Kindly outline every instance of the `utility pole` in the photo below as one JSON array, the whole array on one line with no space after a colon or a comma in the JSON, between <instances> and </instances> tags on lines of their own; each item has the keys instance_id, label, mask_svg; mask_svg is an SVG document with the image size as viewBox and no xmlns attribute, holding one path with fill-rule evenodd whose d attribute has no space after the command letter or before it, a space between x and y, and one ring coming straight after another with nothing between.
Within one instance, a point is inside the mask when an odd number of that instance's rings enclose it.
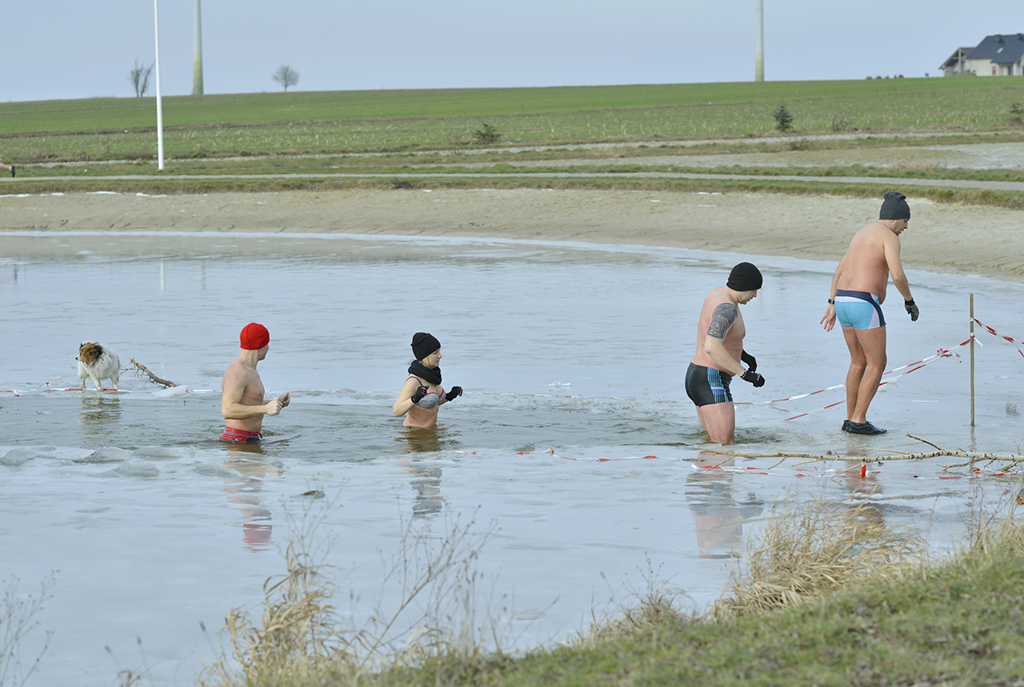
<instances>
[{"instance_id":1,"label":"utility pole","mask_svg":"<svg viewBox=\"0 0 1024 687\"><path fill-rule=\"evenodd\" d=\"M755 72L755 82L764 82L764 46L763 23L763 0L757 0L757 14Z\"/></svg>"},{"instance_id":2,"label":"utility pole","mask_svg":"<svg viewBox=\"0 0 1024 687\"><path fill-rule=\"evenodd\" d=\"M194 7L194 49L193 88L192 95L203 95L204 91L203 80L202 51L201 28L201 0L195 0Z\"/></svg>"}]
</instances>

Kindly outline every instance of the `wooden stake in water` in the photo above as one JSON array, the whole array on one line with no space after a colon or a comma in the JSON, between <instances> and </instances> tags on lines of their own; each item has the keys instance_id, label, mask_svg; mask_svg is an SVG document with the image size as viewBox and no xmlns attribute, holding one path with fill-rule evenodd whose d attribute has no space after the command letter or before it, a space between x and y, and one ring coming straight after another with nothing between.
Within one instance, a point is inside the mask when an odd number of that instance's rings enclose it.
<instances>
[{"instance_id":1,"label":"wooden stake in water","mask_svg":"<svg viewBox=\"0 0 1024 687\"><path fill-rule=\"evenodd\" d=\"M974 332L974 294L970 292L970 408L970 424L973 428L975 424L975 386L974 369L975 359L974 355L975 351Z\"/></svg>"}]
</instances>

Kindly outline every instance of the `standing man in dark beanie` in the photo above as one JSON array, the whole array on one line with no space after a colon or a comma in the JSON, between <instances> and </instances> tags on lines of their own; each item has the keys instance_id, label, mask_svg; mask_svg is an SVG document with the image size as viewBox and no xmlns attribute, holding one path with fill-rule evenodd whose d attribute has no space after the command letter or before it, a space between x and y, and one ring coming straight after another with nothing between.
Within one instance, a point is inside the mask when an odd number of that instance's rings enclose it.
<instances>
[{"instance_id":1,"label":"standing man in dark beanie","mask_svg":"<svg viewBox=\"0 0 1024 687\"><path fill-rule=\"evenodd\" d=\"M841 429L852 434L877 435L887 431L867 421L866 413L879 385L887 362L885 320L880 306L885 300L889 276L905 300L905 309L913 322L919 318L919 310L914 301L900 258L901 243L899 237L907 228L911 214L905 194L891 191L885 194L878 220L857 232L833 276L826 312L821 321L826 331L831 331L838 318L851 356L851 363L846 380L847 410L848 416Z\"/></svg>"},{"instance_id":2,"label":"standing man in dark beanie","mask_svg":"<svg viewBox=\"0 0 1024 687\"><path fill-rule=\"evenodd\" d=\"M735 411L729 383L734 375L758 387L764 386L765 380L756 370L757 364L755 358L743 350L743 341L746 331L739 307L756 297L764 279L757 267L744 261L733 268L725 287L716 288L707 295L702 306L697 329L697 348L686 373L685 386L688 397L695 403L700 422L712 442L724 445L735 443Z\"/></svg>"}]
</instances>

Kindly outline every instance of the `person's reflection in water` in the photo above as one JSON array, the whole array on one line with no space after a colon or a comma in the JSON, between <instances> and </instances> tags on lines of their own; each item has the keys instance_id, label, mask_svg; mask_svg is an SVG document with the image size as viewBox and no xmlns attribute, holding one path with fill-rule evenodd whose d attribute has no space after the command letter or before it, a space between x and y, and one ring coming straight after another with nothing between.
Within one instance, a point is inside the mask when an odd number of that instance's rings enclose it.
<instances>
[{"instance_id":1,"label":"person's reflection in water","mask_svg":"<svg viewBox=\"0 0 1024 687\"><path fill-rule=\"evenodd\" d=\"M420 461L436 456L446 442L444 438L446 431L444 427L433 426L421 428L405 428L396 441L402 444L398 453L404 456L400 461L401 468L411 475L410 483L415 493L412 509L414 517L426 517L439 514L444 504L441 488L442 471L440 467L423 465Z\"/></svg>"},{"instance_id":2,"label":"person's reflection in water","mask_svg":"<svg viewBox=\"0 0 1024 687\"><path fill-rule=\"evenodd\" d=\"M228 501L240 506L244 544L252 551L264 550L270 546L272 534L271 513L261 502L260 495L264 478L281 476L283 469L265 460L263 445L256 443L227 445L226 450L227 456L224 462L225 467L240 473L239 477L224 480Z\"/></svg>"},{"instance_id":3,"label":"person's reflection in water","mask_svg":"<svg viewBox=\"0 0 1024 687\"><path fill-rule=\"evenodd\" d=\"M705 452L698 457L699 470L693 472L687 477L686 498L695 522L695 528L700 558L731 558L740 557L739 547L742 543L742 526L744 521L759 516L763 509L763 502L751 492L744 501L738 502L732 497L733 472L721 469L733 464L732 459L723 460L721 455ZM722 467L702 467L713 465Z\"/></svg>"},{"instance_id":4,"label":"person's reflection in water","mask_svg":"<svg viewBox=\"0 0 1024 687\"><path fill-rule=\"evenodd\" d=\"M848 450L846 455L854 458L863 456L863 460L845 460L845 468L842 474L846 488L850 494L850 507L858 509L858 519L867 524L878 526L884 525L883 511L880 504L871 499L881 493L881 486L876 475L872 474L870 460L862 446L850 446L859 442L855 440L848 442Z\"/></svg>"},{"instance_id":5,"label":"person's reflection in water","mask_svg":"<svg viewBox=\"0 0 1024 687\"><path fill-rule=\"evenodd\" d=\"M91 436L104 435L110 433L111 429L110 425L119 421L121 417L121 409L117 392L99 394L83 393L81 397L81 408L80 421L85 434Z\"/></svg>"}]
</instances>

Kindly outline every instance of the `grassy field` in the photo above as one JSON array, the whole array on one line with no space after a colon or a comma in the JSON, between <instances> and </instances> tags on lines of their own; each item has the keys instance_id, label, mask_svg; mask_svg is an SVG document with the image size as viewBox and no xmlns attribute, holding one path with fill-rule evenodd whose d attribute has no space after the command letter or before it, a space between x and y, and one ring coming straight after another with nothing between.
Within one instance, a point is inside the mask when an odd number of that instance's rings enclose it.
<instances>
[{"instance_id":1,"label":"grassy field","mask_svg":"<svg viewBox=\"0 0 1024 687\"><path fill-rule=\"evenodd\" d=\"M874 79L860 81L697 84L560 88L286 93L164 97L165 156L184 159L279 155L346 155L371 152L443 151L473 146L473 133L486 121L499 132L502 146L525 146L761 137L775 132L774 110L783 102L792 113L794 132L803 135L845 132L1023 132L1024 127L1011 120L1010 106L1024 102L1024 80L1011 77L986 78ZM5 158L26 164L49 161L152 160L155 156L155 98L122 98L0 104L0 142Z\"/></svg>"},{"instance_id":2,"label":"grassy field","mask_svg":"<svg viewBox=\"0 0 1024 687\"><path fill-rule=\"evenodd\" d=\"M0 104L0 154L20 170L11 188L28 193L110 190L130 192L173 193L406 186L679 189L772 191L790 193L874 194L878 190L834 182L777 180L778 175L1024 181L1024 173L1009 170L956 170L934 165L883 167L837 163L810 168L749 165L691 168L685 158L738 152L767 154L787 150L841 150L934 145L938 136L945 145L1024 142L1024 123L1018 115L1024 102L1024 79L1012 77L966 78L890 79L847 81L740 83L505 89L269 93L164 97L164 171L158 171L155 98L113 98ZM1024 207L1024 193L942 188L939 183L918 193L942 201ZM761 175L758 181L684 179L686 172ZM783 103L793 116L792 130L779 133L774 112ZM477 134L488 126L498 135L485 144Z\"/></svg>"}]
</instances>

